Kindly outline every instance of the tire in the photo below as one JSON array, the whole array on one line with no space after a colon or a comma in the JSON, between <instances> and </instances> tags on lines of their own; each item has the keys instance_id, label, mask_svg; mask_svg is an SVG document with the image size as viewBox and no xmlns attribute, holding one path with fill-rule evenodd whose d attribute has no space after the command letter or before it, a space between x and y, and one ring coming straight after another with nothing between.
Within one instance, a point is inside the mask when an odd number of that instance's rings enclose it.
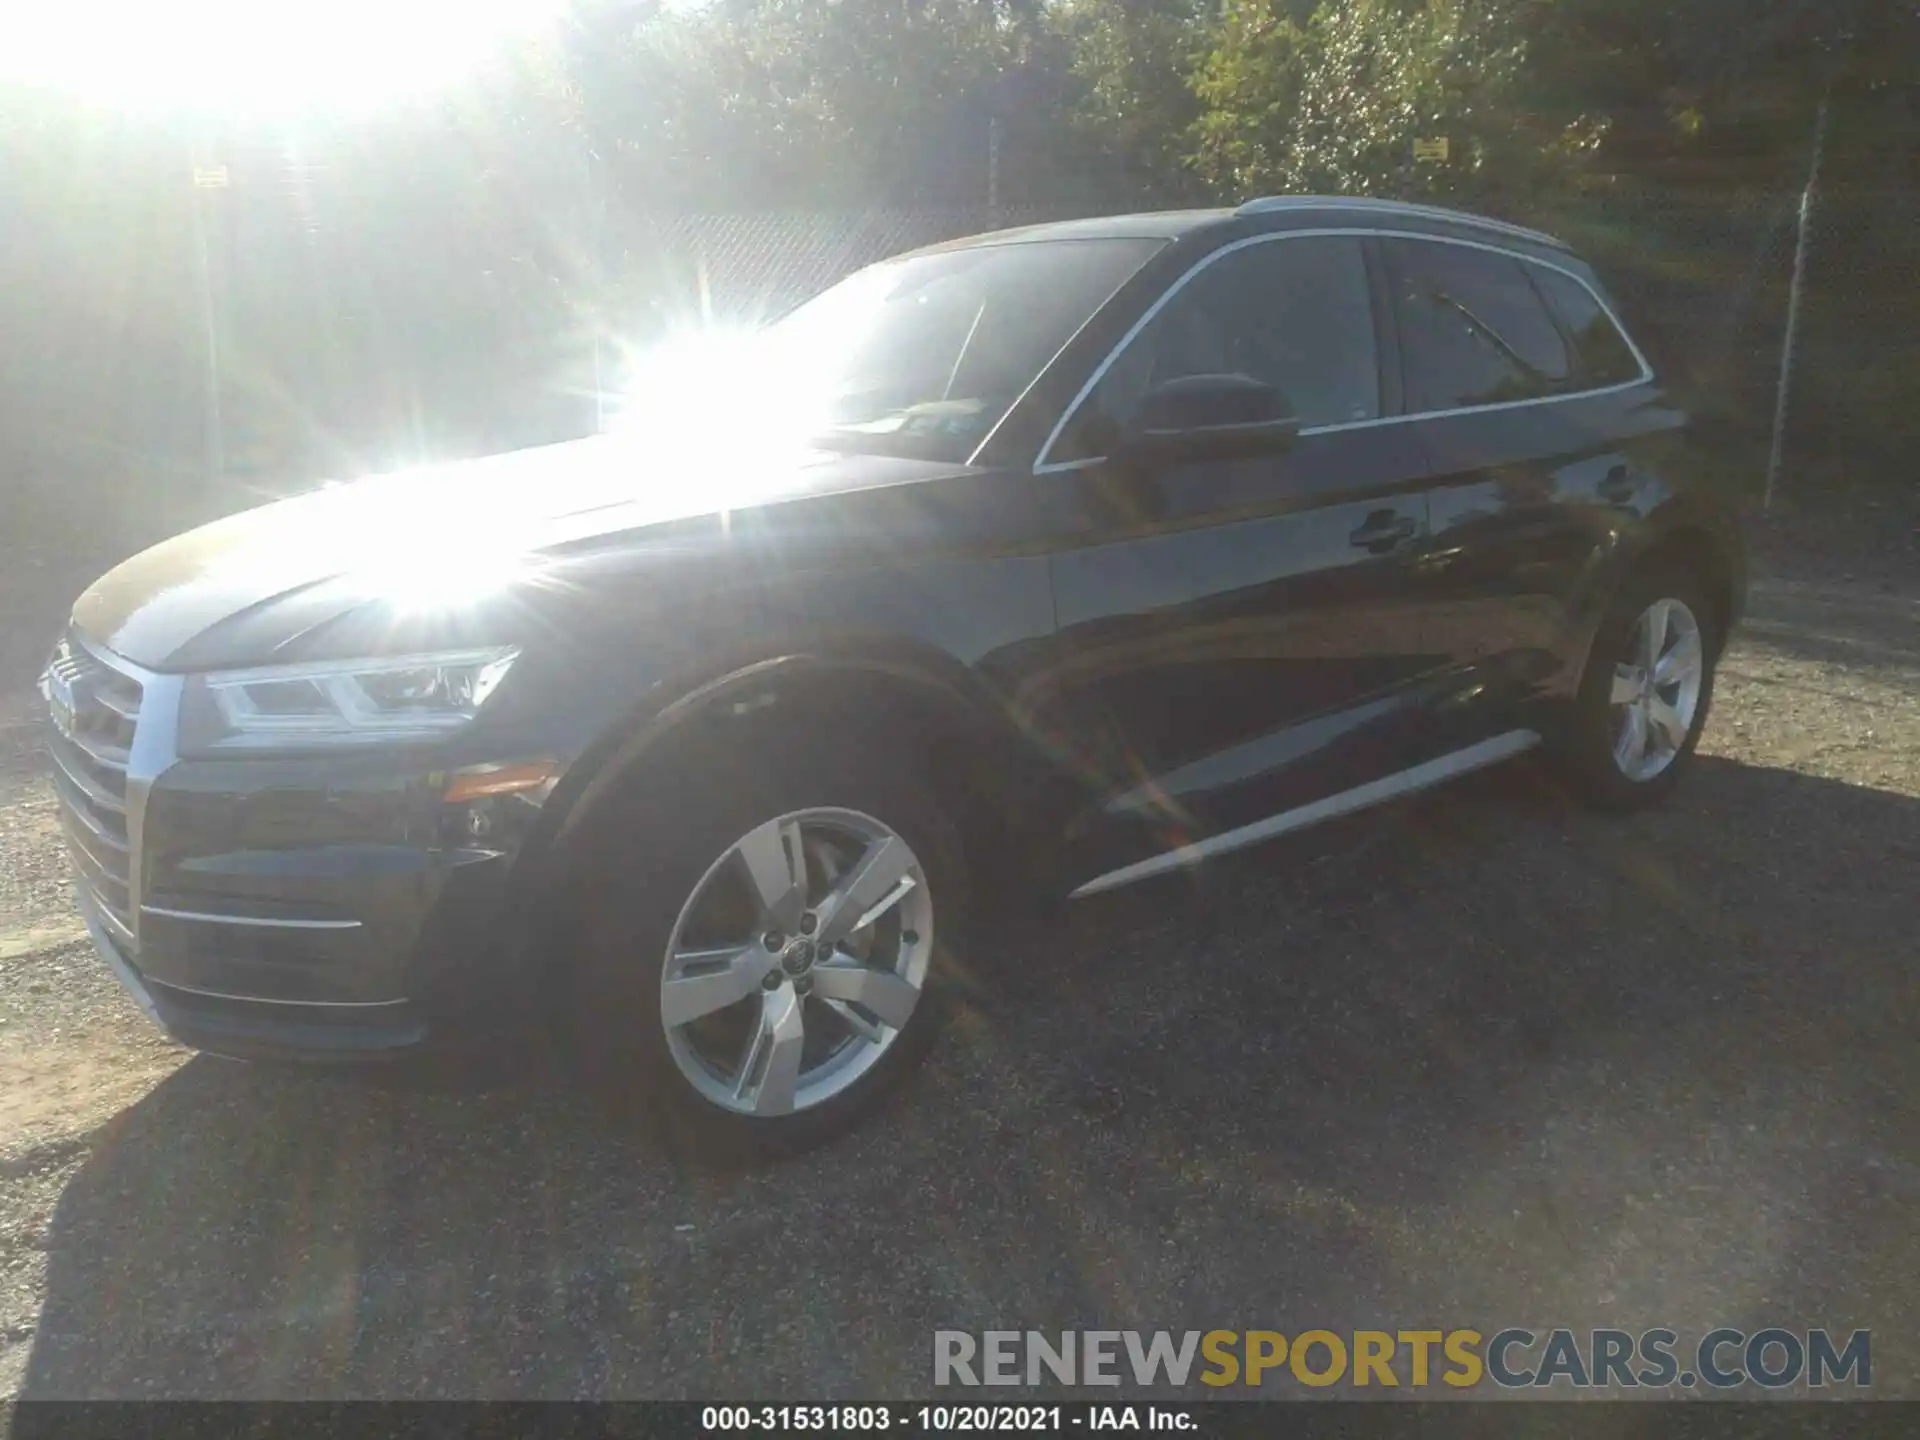
<instances>
[{"instance_id":1,"label":"tire","mask_svg":"<svg viewBox=\"0 0 1920 1440\"><path fill-rule=\"evenodd\" d=\"M1620 590L1599 627L1572 710L1556 747L1561 769L1583 800L1597 808L1625 813L1663 802L1689 769L1711 706L1715 671L1723 641L1716 608L1704 586L1677 565L1659 564L1637 570ZM1641 699L1624 705L1615 702L1633 689L1644 670L1645 618L1657 615L1660 605L1666 606L1661 662L1668 674L1682 675L1688 634L1697 645L1697 683L1690 688L1685 681L1659 683L1650 693L1640 684ZM1639 708L1644 749L1638 750L1627 729L1635 723L1628 711ZM1675 723L1684 721L1684 735L1675 744Z\"/></svg>"},{"instance_id":2,"label":"tire","mask_svg":"<svg viewBox=\"0 0 1920 1440\"><path fill-rule=\"evenodd\" d=\"M882 739L806 733L775 751L757 726L706 750L678 775L646 784L607 845L588 898L572 1040L586 1080L624 1117L647 1113L671 1148L729 1162L796 1154L842 1134L890 1098L925 1056L940 1026L944 977L969 900L959 833L899 750ZM777 916L766 905L779 859L804 855L805 899L784 898ZM905 883L905 891L871 924L846 934L856 909L867 914Z\"/></svg>"}]
</instances>

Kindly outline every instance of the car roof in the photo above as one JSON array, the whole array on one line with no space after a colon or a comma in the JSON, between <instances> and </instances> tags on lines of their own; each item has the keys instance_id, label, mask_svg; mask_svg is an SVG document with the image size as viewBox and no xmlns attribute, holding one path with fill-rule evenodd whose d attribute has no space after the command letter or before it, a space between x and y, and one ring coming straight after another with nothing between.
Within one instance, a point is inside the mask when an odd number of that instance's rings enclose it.
<instances>
[{"instance_id":1,"label":"car roof","mask_svg":"<svg viewBox=\"0 0 1920 1440\"><path fill-rule=\"evenodd\" d=\"M907 252L916 256L990 245L1065 240L1109 239L1152 239L1171 240L1203 226L1231 219L1235 212L1225 208L1200 209L1136 213L1047 222L970 235Z\"/></svg>"},{"instance_id":2,"label":"car roof","mask_svg":"<svg viewBox=\"0 0 1920 1440\"><path fill-rule=\"evenodd\" d=\"M1418 228L1420 222L1434 222L1495 233L1511 238L1563 250L1569 248L1565 242L1550 234L1490 217L1440 206L1370 197L1303 195L1258 197L1245 203L1233 212L1236 216L1281 215L1310 215L1321 218L1328 212L1344 212L1376 221L1397 220L1410 230Z\"/></svg>"},{"instance_id":3,"label":"car roof","mask_svg":"<svg viewBox=\"0 0 1920 1440\"><path fill-rule=\"evenodd\" d=\"M990 245L1049 241L1124 238L1176 239L1196 231L1243 222L1274 221L1277 229L1294 221L1346 221L1357 225L1384 226L1414 233L1431 233L1435 227L1498 236L1560 251L1571 248L1557 237L1504 221L1438 206L1355 196L1285 195L1256 198L1234 208L1205 208L1128 214L1042 223L973 235L910 252L919 255Z\"/></svg>"}]
</instances>

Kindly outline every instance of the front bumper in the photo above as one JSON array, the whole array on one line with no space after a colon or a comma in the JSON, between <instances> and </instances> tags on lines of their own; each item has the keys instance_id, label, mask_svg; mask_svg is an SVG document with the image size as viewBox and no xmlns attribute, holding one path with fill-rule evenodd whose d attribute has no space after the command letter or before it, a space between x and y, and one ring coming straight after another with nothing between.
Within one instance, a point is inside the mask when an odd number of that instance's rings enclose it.
<instances>
[{"instance_id":1,"label":"front bumper","mask_svg":"<svg viewBox=\"0 0 1920 1440\"><path fill-rule=\"evenodd\" d=\"M201 992L150 980L128 955L90 888L81 886L78 905L97 950L126 991L153 1022L180 1043L212 1053L244 1059L344 1062L376 1060L418 1051L428 1039L428 1028L415 1006L404 1000L348 1006L315 1003L301 1006Z\"/></svg>"},{"instance_id":2,"label":"front bumper","mask_svg":"<svg viewBox=\"0 0 1920 1440\"><path fill-rule=\"evenodd\" d=\"M390 1059L454 1034L482 1015L493 1025L521 957L513 950L514 863L539 813L539 796L505 795L462 805L446 805L447 760L416 753L356 753L306 758L197 759L180 756L175 740L181 683L70 638L63 687L53 702L52 758L85 921L102 957L145 1012L178 1041L233 1057L337 1061ZM105 694L113 729L88 724L91 692Z\"/></svg>"}]
</instances>

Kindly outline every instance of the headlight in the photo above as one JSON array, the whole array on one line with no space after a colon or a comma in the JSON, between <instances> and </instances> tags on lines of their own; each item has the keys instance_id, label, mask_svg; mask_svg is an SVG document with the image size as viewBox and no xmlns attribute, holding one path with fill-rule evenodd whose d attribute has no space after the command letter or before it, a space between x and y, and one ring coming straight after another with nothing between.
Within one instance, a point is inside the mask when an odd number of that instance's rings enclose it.
<instances>
[{"instance_id":1,"label":"headlight","mask_svg":"<svg viewBox=\"0 0 1920 1440\"><path fill-rule=\"evenodd\" d=\"M197 681L210 705L209 748L295 748L304 746L431 740L469 724L515 661L517 650L507 648L306 665L293 665L206 674Z\"/></svg>"}]
</instances>

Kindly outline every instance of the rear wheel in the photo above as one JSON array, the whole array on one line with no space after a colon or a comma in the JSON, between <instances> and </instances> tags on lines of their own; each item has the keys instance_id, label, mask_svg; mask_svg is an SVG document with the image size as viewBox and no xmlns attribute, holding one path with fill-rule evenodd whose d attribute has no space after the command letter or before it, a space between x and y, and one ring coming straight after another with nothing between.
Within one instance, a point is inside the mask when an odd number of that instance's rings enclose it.
<instances>
[{"instance_id":1,"label":"rear wheel","mask_svg":"<svg viewBox=\"0 0 1920 1440\"><path fill-rule=\"evenodd\" d=\"M1631 809L1655 803L1671 791L1691 761L1709 711L1720 642L1713 611L1700 586L1690 577L1669 567L1644 572L1625 585L1598 632L1562 746L1565 767L1586 798L1605 809Z\"/></svg>"},{"instance_id":2,"label":"rear wheel","mask_svg":"<svg viewBox=\"0 0 1920 1440\"><path fill-rule=\"evenodd\" d=\"M817 752L781 763L711 764L642 807L630 848L645 860L635 873L619 864L593 902L579 1035L595 1083L621 1103L644 1102L666 1119L672 1136L698 1149L724 1155L792 1153L846 1130L887 1097L924 1054L937 1026L939 960L961 918L965 887L956 832L902 765Z\"/></svg>"}]
</instances>

